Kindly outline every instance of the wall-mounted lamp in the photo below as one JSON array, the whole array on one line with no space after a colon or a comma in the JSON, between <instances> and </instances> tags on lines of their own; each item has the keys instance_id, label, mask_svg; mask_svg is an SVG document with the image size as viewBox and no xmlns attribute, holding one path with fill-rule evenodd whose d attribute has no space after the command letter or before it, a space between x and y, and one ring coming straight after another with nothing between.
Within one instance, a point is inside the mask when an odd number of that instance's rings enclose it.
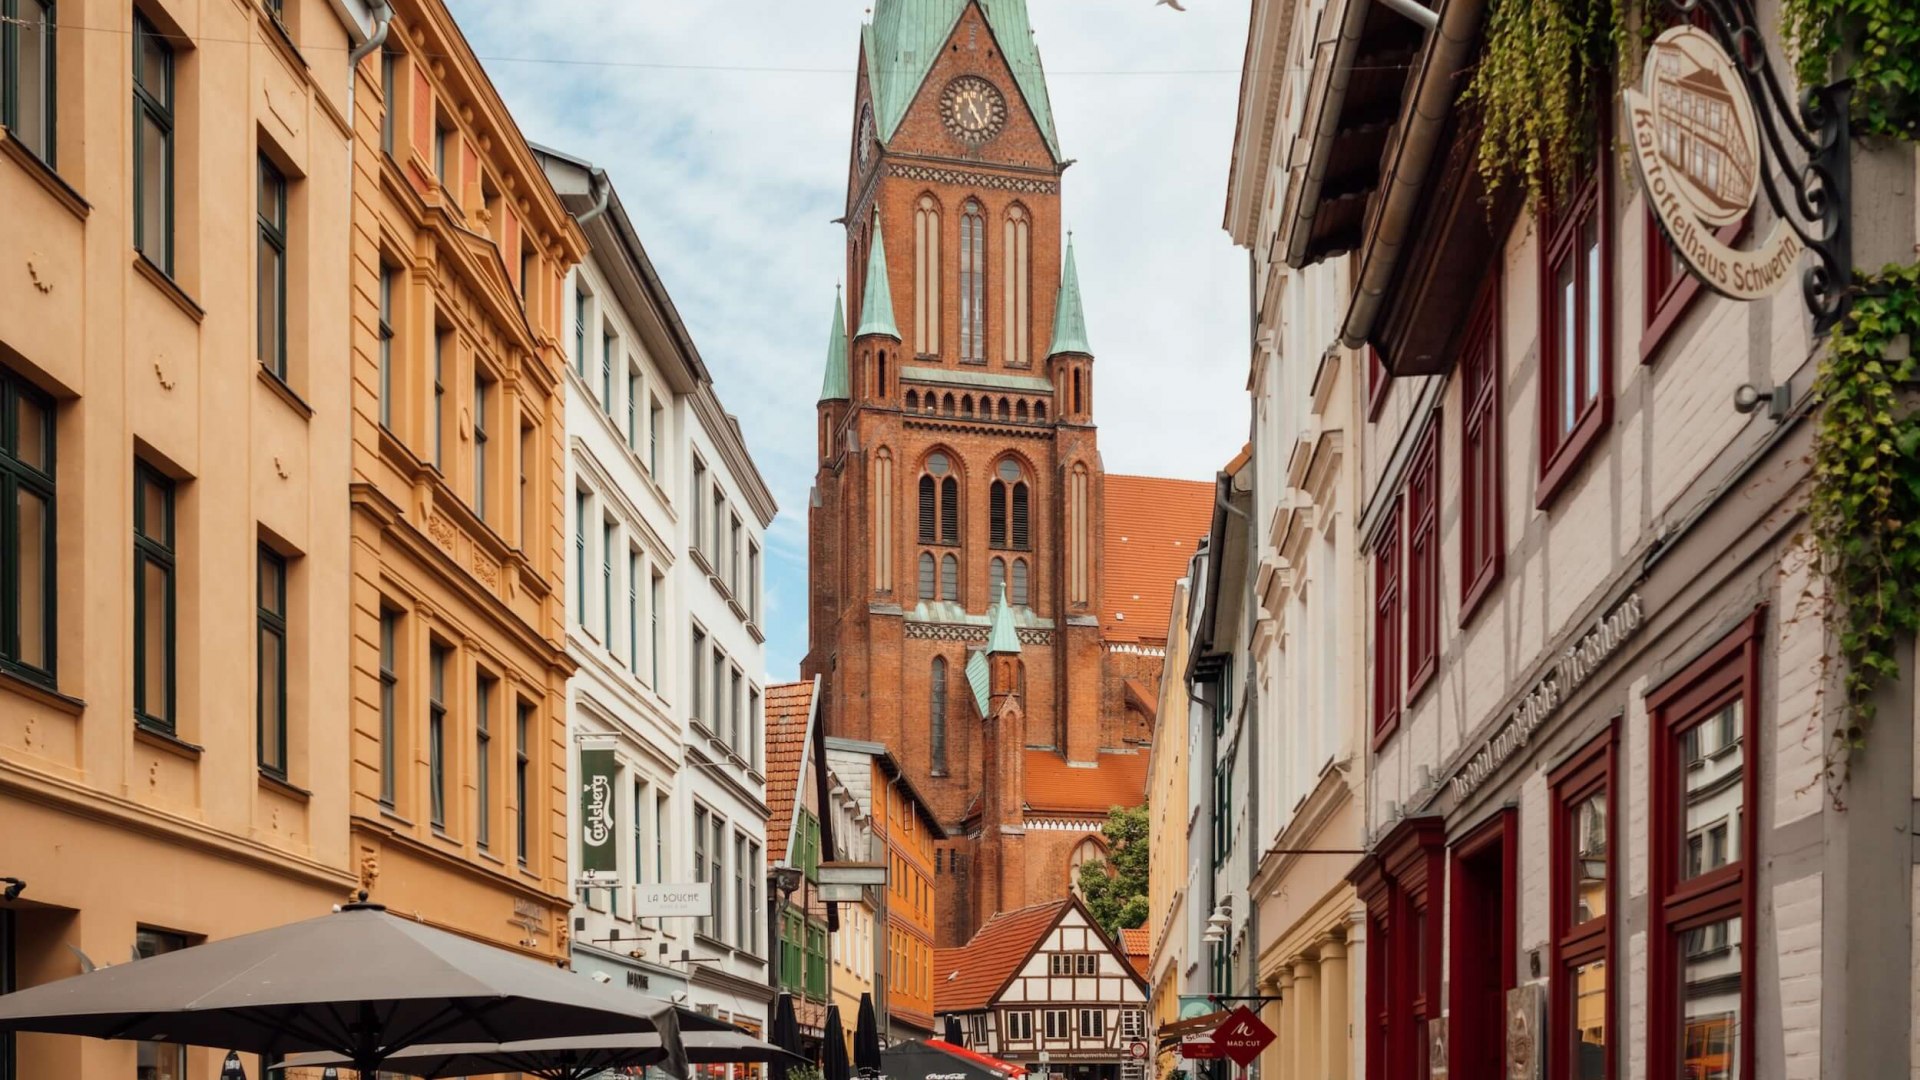
<instances>
[{"instance_id":1,"label":"wall-mounted lamp","mask_svg":"<svg viewBox=\"0 0 1920 1080\"><path fill-rule=\"evenodd\" d=\"M1733 403L1736 411L1744 415L1754 413L1763 401L1768 404L1768 417L1777 423L1785 419L1792 396L1790 384L1781 384L1764 391L1749 383L1740 385L1735 391Z\"/></svg>"}]
</instances>

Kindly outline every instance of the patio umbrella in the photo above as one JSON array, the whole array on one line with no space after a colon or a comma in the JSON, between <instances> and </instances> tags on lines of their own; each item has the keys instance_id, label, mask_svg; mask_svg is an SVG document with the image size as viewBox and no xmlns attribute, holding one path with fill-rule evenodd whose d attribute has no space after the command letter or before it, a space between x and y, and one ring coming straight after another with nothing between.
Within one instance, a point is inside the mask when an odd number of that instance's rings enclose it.
<instances>
[{"instance_id":1,"label":"patio umbrella","mask_svg":"<svg viewBox=\"0 0 1920 1080\"><path fill-rule=\"evenodd\" d=\"M830 1004L826 1007L821 1068L821 1080L852 1080L852 1071L848 1053L846 1036L837 1004Z\"/></svg>"},{"instance_id":2,"label":"patio umbrella","mask_svg":"<svg viewBox=\"0 0 1920 1080\"><path fill-rule=\"evenodd\" d=\"M871 994L862 992L860 999L853 1045L854 1065L861 1074L870 1075L878 1073L881 1068L881 1051L876 1010Z\"/></svg>"},{"instance_id":3,"label":"patio umbrella","mask_svg":"<svg viewBox=\"0 0 1920 1080\"><path fill-rule=\"evenodd\" d=\"M778 996L771 1026L771 1041L781 1049L803 1062L800 1032L792 995L784 992ZM769 1069L771 1080L787 1080L789 1064L785 1061L777 1061L772 1063Z\"/></svg>"},{"instance_id":4,"label":"patio umbrella","mask_svg":"<svg viewBox=\"0 0 1920 1080\"><path fill-rule=\"evenodd\" d=\"M582 1080L608 1070L628 1069L659 1064L666 1057L658 1033L568 1037L497 1044L439 1044L416 1046L387 1058L382 1071L426 1078L460 1077L498 1073L521 1073L549 1080ZM683 1040L688 1060L695 1064L721 1064L796 1060L776 1046L736 1031L685 1031ZM294 1055L279 1068L313 1068L345 1064L344 1060L330 1053Z\"/></svg>"},{"instance_id":5,"label":"patio umbrella","mask_svg":"<svg viewBox=\"0 0 1920 1080\"><path fill-rule=\"evenodd\" d=\"M893 1080L1015 1080L1029 1074L1025 1068L939 1040L897 1042L883 1053L884 1073Z\"/></svg>"},{"instance_id":6,"label":"patio umbrella","mask_svg":"<svg viewBox=\"0 0 1920 1080\"><path fill-rule=\"evenodd\" d=\"M320 917L114 966L0 996L0 1029L180 1043L264 1054L331 1050L369 1078L384 1060L409 1047L429 1042L480 1041L495 1043L530 1037L658 1032L667 1056L662 1067L684 1078L687 1061L680 1045L680 1026L709 1029L726 1025L656 999L608 987L576 974L386 912L383 906L361 902Z\"/></svg>"}]
</instances>

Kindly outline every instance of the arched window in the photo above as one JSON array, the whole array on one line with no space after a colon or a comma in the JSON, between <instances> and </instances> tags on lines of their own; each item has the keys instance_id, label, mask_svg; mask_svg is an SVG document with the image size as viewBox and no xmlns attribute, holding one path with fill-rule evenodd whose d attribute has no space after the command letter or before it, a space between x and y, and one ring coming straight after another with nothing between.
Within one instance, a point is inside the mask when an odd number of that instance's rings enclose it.
<instances>
[{"instance_id":1,"label":"arched window","mask_svg":"<svg viewBox=\"0 0 1920 1080\"><path fill-rule=\"evenodd\" d=\"M1001 459L989 490L989 542L992 547L1026 550L1030 542L1029 513L1029 488L1019 464L1011 458Z\"/></svg>"},{"instance_id":2,"label":"arched window","mask_svg":"<svg viewBox=\"0 0 1920 1080\"><path fill-rule=\"evenodd\" d=\"M1027 559L1015 559L1012 564L1012 605L1024 607L1029 605L1029 576Z\"/></svg>"},{"instance_id":3,"label":"arched window","mask_svg":"<svg viewBox=\"0 0 1920 1080\"><path fill-rule=\"evenodd\" d=\"M1040 423L1044 423L1047 417L1046 413L1047 407L1045 401L1037 401L1035 404L1035 420Z\"/></svg>"},{"instance_id":4,"label":"arched window","mask_svg":"<svg viewBox=\"0 0 1920 1080\"><path fill-rule=\"evenodd\" d=\"M935 599L936 575L936 561L932 553L922 552L918 560L918 598L925 600Z\"/></svg>"},{"instance_id":5,"label":"arched window","mask_svg":"<svg viewBox=\"0 0 1920 1080\"><path fill-rule=\"evenodd\" d=\"M918 486L918 534L920 543L955 545L959 544L959 486L946 454L937 452L928 456Z\"/></svg>"},{"instance_id":6,"label":"arched window","mask_svg":"<svg viewBox=\"0 0 1920 1080\"><path fill-rule=\"evenodd\" d=\"M1029 406L1027 401L1023 399L1017 403L1016 410L1016 418L1018 422L1025 423L1029 421Z\"/></svg>"},{"instance_id":7,"label":"arched window","mask_svg":"<svg viewBox=\"0 0 1920 1080\"><path fill-rule=\"evenodd\" d=\"M998 417L1003 421L1011 420L1011 409L1008 399L1002 398L998 404Z\"/></svg>"},{"instance_id":8,"label":"arched window","mask_svg":"<svg viewBox=\"0 0 1920 1080\"><path fill-rule=\"evenodd\" d=\"M1072 387L1071 410L1076 415L1083 413L1081 373L1077 367L1073 369L1071 383Z\"/></svg>"},{"instance_id":9,"label":"arched window","mask_svg":"<svg viewBox=\"0 0 1920 1080\"><path fill-rule=\"evenodd\" d=\"M995 556L989 562L989 604L1001 601L1006 598L1007 576L1007 565L1005 559Z\"/></svg>"},{"instance_id":10,"label":"arched window","mask_svg":"<svg viewBox=\"0 0 1920 1080\"><path fill-rule=\"evenodd\" d=\"M930 770L937 775L945 774L947 767L946 732L947 686L948 665L945 657L935 657L932 662L930 684L930 712L929 721L930 743Z\"/></svg>"},{"instance_id":11,"label":"arched window","mask_svg":"<svg viewBox=\"0 0 1920 1080\"><path fill-rule=\"evenodd\" d=\"M1091 475L1085 463L1075 463L1071 469L1068 481L1066 538L1067 593L1070 603L1083 604L1090 601L1091 501Z\"/></svg>"},{"instance_id":12,"label":"arched window","mask_svg":"<svg viewBox=\"0 0 1920 1080\"><path fill-rule=\"evenodd\" d=\"M955 410L955 397L950 393L943 396L941 403L941 413L944 415L952 415Z\"/></svg>"},{"instance_id":13,"label":"arched window","mask_svg":"<svg viewBox=\"0 0 1920 1080\"><path fill-rule=\"evenodd\" d=\"M1082 867L1089 864L1098 864L1111 876L1112 870L1106 866L1107 858L1107 851L1094 837L1088 836L1075 846L1070 855L1069 872L1069 887L1078 895L1081 891L1081 875Z\"/></svg>"},{"instance_id":14,"label":"arched window","mask_svg":"<svg viewBox=\"0 0 1920 1080\"><path fill-rule=\"evenodd\" d=\"M1016 205L1008 210L1003 237L1003 308L1005 328L1004 362L1010 366L1027 367L1031 361L1028 336L1029 317L1028 250L1030 223L1025 208Z\"/></svg>"},{"instance_id":15,"label":"arched window","mask_svg":"<svg viewBox=\"0 0 1920 1080\"><path fill-rule=\"evenodd\" d=\"M919 407L919 396L917 391L909 390L905 396L905 407L908 412L918 411Z\"/></svg>"},{"instance_id":16,"label":"arched window","mask_svg":"<svg viewBox=\"0 0 1920 1080\"><path fill-rule=\"evenodd\" d=\"M970 200L963 207L960 235L959 276L960 358L962 362L985 363L985 331L984 300L986 291L985 228L983 212L978 202Z\"/></svg>"},{"instance_id":17,"label":"arched window","mask_svg":"<svg viewBox=\"0 0 1920 1080\"><path fill-rule=\"evenodd\" d=\"M971 418L974 414L974 400L971 395L964 395L961 400L961 416Z\"/></svg>"},{"instance_id":18,"label":"arched window","mask_svg":"<svg viewBox=\"0 0 1920 1080\"><path fill-rule=\"evenodd\" d=\"M877 351L876 380L872 389L873 395L877 398L885 398L888 394L888 367L887 356L884 350Z\"/></svg>"},{"instance_id":19,"label":"arched window","mask_svg":"<svg viewBox=\"0 0 1920 1080\"><path fill-rule=\"evenodd\" d=\"M950 553L942 557L940 563L940 599L948 601L959 601L958 558Z\"/></svg>"},{"instance_id":20,"label":"arched window","mask_svg":"<svg viewBox=\"0 0 1920 1080\"><path fill-rule=\"evenodd\" d=\"M917 205L915 215L915 271L914 346L917 355L938 354L940 338L939 318L941 307L940 272L940 219L938 207L931 196L923 195Z\"/></svg>"}]
</instances>

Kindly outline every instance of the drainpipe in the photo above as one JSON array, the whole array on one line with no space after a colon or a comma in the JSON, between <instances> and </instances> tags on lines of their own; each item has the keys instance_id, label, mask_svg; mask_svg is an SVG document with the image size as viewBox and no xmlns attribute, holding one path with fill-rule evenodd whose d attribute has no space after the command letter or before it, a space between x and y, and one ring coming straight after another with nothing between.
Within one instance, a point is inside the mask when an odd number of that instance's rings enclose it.
<instances>
[{"instance_id":1,"label":"drainpipe","mask_svg":"<svg viewBox=\"0 0 1920 1080\"><path fill-rule=\"evenodd\" d=\"M605 212L610 204L612 190L604 169L597 167L592 169L590 180L590 191L597 190L599 194L595 205L576 217L576 223L583 228L590 222Z\"/></svg>"},{"instance_id":2,"label":"drainpipe","mask_svg":"<svg viewBox=\"0 0 1920 1080\"><path fill-rule=\"evenodd\" d=\"M348 57L347 117L350 130L347 137L349 206L347 227L350 235L352 213L351 200L354 180L353 161L356 141L353 129L357 121L356 105L359 64L369 55L381 48L387 39L393 14L391 6L384 0L376 0L373 8L374 28L367 40L351 50Z\"/></svg>"},{"instance_id":3,"label":"drainpipe","mask_svg":"<svg viewBox=\"0 0 1920 1080\"><path fill-rule=\"evenodd\" d=\"M1366 343L1404 247L1414 226L1425 178L1458 91L1454 80L1468 61L1479 31L1485 0L1447 0L1436 26L1429 32L1430 42L1401 141L1387 169L1389 180L1360 268L1361 275L1341 329L1342 344L1356 348Z\"/></svg>"}]
</instances>

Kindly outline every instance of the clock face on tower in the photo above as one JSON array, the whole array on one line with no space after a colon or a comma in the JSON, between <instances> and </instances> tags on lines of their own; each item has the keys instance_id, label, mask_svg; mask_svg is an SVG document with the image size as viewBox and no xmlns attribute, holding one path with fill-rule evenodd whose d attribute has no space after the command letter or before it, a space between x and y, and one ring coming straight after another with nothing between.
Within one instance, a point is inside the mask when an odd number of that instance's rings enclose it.
<instances>
[{"instance_id":1,"label":"clock face on tower","mask_svg":"<svg viewBox=\"0 0 1920 1080\"><path fill-rule=\"evenodd\" d=\"M857 159L859 167L862 171L869 167L873 160L876 142L875 126L871 106L863 106L858 124L857 145Z\"/></svg>"},{"instance_id":2,"label":"clock face on tower","mask_svg":"<svg viewBox=\"0 0 1920 1080\"><path fill-rule=\"evenodd\" d=\"M970 145L979 145L996 137L1004 127L1007 117L1006 100L997 87L985 79L970 75L957 77L947 85L941 96L941 116L948 130L961 141Z\"/></svg>"}]
</instances>

